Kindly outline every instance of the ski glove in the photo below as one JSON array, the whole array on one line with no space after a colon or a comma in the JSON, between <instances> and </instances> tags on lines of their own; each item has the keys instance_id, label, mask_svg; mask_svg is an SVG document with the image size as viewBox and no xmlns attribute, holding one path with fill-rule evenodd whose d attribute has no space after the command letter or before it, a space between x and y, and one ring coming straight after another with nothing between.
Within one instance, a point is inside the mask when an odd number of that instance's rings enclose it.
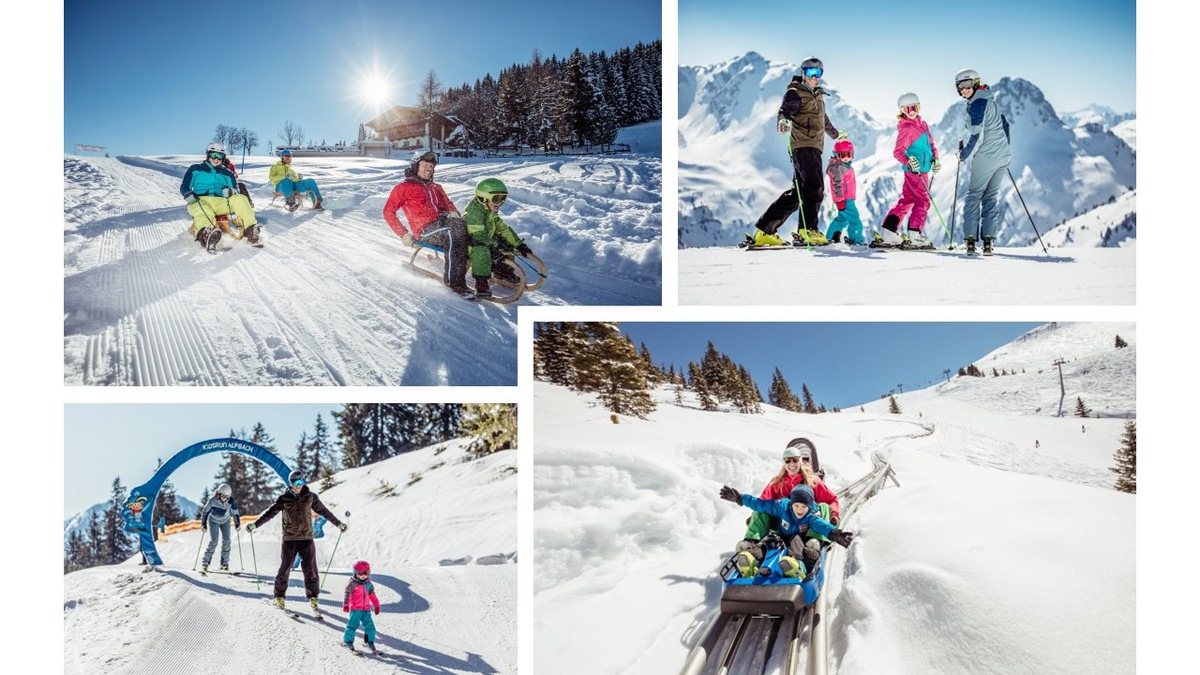
<instances>
[{"instance_id":1,"label":"ski glove","mask_svg":"<svg viewBox=\"0 0 1200 675\"><path fill-rule=\"evenodd\" d=\"M532 250L524 242L518 245L516 250L522 255L527 257L532 255Z\"/></svg>"},{"instance_id":2,"label":"ski glove","mask_svg":"<svg viewBox=\"0 0 1200 675\"><path fill-rule=\"evenodd\" d=\"M908 166L910 170L914 173L918 173L920 169L920 164L916 157L910 156L908 160Z\"/></svg>"},{"instance_id":3,"label":"ski glove","mask_svg":"<svg viewBox=\"0 0 1200 675\"><path fill-rule=\"evenodd\" d=\"M846 205L845 199L840 201L836 201L835 204L838 210L841 211L845 209Z\"/></svg>"},{"instance_id":4,"label":"ski glove","mask_svg":"<svg viewBox=\"0 0 1200 675\"><path fill-rule=\"evenodd\" d=\"M190 191L184 195L185 200L189 203L195 203L198 199L194 192Z\"/></svg>"},{"instance_id":5,"label":"ski glove","mask_svg":"<svg viewBox=\"0 0 1200 675\"><path fill-rule=\"evenodd\" d=\"M780 548L785 548L786 545L781 536L773 532L762 539L760 543L764 551Z\"/></svg>"},{"instance_id":6,"label":"ski glove","mask_svg":"<svg viewBox=\"0 0 1200 675\"><path fill-rule=\"evenodd\" d=\"M347 524L343 522L338 525L338 527L341 532L345 532L348 528Z\"/></svg>"},{"instance_id":7,"label":"ski glove","mask_svg":"<svg viewBox=\"0 0 1200 675\"><path fill-rule=\"evenodd\" d=\"M379 607L375 607L374 609L374 613L377 617L380 613L380 609Z\"/></svg>"},{"instance_id":8,"label":"ski glove","mask_svg":"<svg viewBox=\"0 0 1200 675\"><path fill-rule=\"evenodd\" d=\"M790 131L790 124L789 120L783 118L779 118L777 124L777 129L779 134L783 135L787 135Z\"/></svg>"},{"instance_id":9,"label":"ski glove","mask_svg":"<svg viewBox=\"0 0 1200 675\"><path fill-rule=\"evenodd\" d=\"M845 130L839 130L837 137L837 140L843 140L849 137Z\"/></svg>"},{"instance_id":10,"label":"ski glove","mask_svg":"<svg viewBox=\"0 0 1200 675\"><path fill-rule=\"evenodd\" d=\"M934 158L932 162L931 169L932 173L935 174L940 170L940 161L938 158Z\"/></svg>"},{"instance_id":11,"label":"ski glove","mask_svg":"<svg viewBox=\"0 0 1200 675\"><path fill-rule=\"evenodd\" d=\"M838 529L836 529L829 534L829 539L842 546L847 547L852 543L853 535L854 533Z\"/></svg>"},{"instance_id":12,"label":"ski glove","mask_svg":"<svg viewBox=\"0 0 1200 675\"><path fill-rule=\"evenodd\" d=\"M256 529L256 525L253 523L249 523L247 526L247 533L251 533Z\"/></svg>"},{"instance_id":13,"label":"ski glove","mask_svg":"<svg viewBox=\"0 0 1200 675\"><path fill-rule=\"evenodd\" d=\"M221 190L221 196L227 199L231 197L233 193L232 189L228 187L223 187Z\"/></svg>"},{"instance_id":14,"label":"ski glove","mask_svg":"<svg viewBox=\"0 0 1200 675\"><path fill-rule=\"evenodd\" d=\"M401 236L402 242L405 246L410 247L416 247L411 233L406 233Z\"/></svg>"},{"instance_id":15,"label":"ski glove","mask_svg":"<svg viewBox=\"0 0 1200 675\"><path fill-rule=\"evenodd\" d=\"M741 505L742 501L742 493L728 486L723 486L720 491L720 497L725 500Z\"/></svg>"},{"instance_id":16,"label":"ski glove","mask_svg":"<svg viewBox=\"0 0 1200 675\"><path fill-rule=\"evenodd\" d=\"M343 612L347 612L348 613L350 611L349 604L347 603L343 605Z\"/></svg>"}]
</instances>

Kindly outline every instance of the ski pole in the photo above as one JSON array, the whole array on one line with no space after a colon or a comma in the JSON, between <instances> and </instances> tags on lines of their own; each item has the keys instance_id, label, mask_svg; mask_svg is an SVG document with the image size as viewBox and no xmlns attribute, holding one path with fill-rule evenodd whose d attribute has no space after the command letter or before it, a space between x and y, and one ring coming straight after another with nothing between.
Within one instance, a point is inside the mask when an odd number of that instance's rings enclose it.
<instances>
[{"instance_id":1,"label":"ski pole","mask_svg":"<svg viewBox=\"0 0 1200 675\"><path fill-rule=\"evenodd\" d=\"M1006 168L1007 173L1022 204L1041 245L1045 254L1049 256L1048 252L1033 219L1027 206L1020 193L1016 183L1009 168Z\"/></svg>"},{"instance_id":2,"label":"ski pole","mask_svg":"<svg viewBox=\"0 0 1200 675\"><path fill-rule=\"evenodd\" d=\"M253 530L248 531L251 543L252 553L252 560L254 568L254 572L256 583L256 590L261 591L261 583L257 569L255 549L253 541Z\"/></svg>"},{"instance_id":3,"label":"ski pole","mask_svg":"<svg viewBox=\"0 0 1200 675\"><path fill-rule=\"evenodd\" d=\"M332 552L320 585L319 590L323 590L323 586L327 577L330 568L337 548L340 543L340 540L343 532L341 528L339 528L339 534L337 539L335 542L335 546ZM350 516L350 512L346 510L345 515L347 521Z\"/></svg>"},{"instance_id":4,"label":"ski pole","mask_svg":"<svg viewBox=\"0 0 1200 675\"><path fill-rule=\"evenodd\" d=\"M202 524L201 531L201 535L199 538L199 542L197 550L196 559L193 567L193 571L196 571L200 555L200 551L203 545L205 530Z\"/></svg>"},{"instance_id":5,"label":"ski pole","mask_svg":"<svg viewBox=\"0 0 1200 675\"><path fill-rule=\"evenodd\" d=\"M795 161L792 148L790 144L790 133L786 137L789 160L793 169L793 183L796 194L797 204L800 220L801 230L807 230L801 193L798 181L798 173L796 170ZM806 244L806 249L811 250L811 244L808 239L806 232L803 238Z\"/></svg>"},{"instance_id":6,"label":"ski pole","mask_svg":"<svg viewBox=\"0 0 1200 675\"><path fill-rule=\"evenodd\" d=\"M952 206L952 216L950 225L951 243L953 245L953 234L955 227L955 220L957 201L957 193L959 182L959 171L962 162L960 158L956 163L954 194ZM964 142L960 138L958 146L960 153L964 146ZM956 159L958 156L956 153Z\"/></svg>"},{"instance_id":7,"label":"ski pole","mask_svg":"<svg viewBox=\"0 0 1200 675\"><path fill-rule=\"evenodd\" d=\"M947 235L950 240L949 245L949 250L954 250L955 247L949 230L944 219L941 214L931 194L932 177L931 175L930 185L926 186L923 180L919 181L925 189L927 196L937 215Z\"/></svg>"},{"instance_id":8,"label":"ski pole","mask_svg":"<svg viewBox=\"0 0 1200 675\"><path fill-rule=\"evenodd\" d=\"M240 526L235 528L235 534L238 542L239 562L240 567L240 571L244 571L244 560L242 552L242 547L240 539Z\"/></svg>"}]
</instances>

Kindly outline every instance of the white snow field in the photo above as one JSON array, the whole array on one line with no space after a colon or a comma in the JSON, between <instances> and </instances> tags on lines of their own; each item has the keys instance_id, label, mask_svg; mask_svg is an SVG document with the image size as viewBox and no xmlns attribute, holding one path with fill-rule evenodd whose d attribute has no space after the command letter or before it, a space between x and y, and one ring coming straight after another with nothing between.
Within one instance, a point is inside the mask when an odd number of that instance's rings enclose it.
<instances>
[{"instance_id":1,"label":"white snow field","mask_svg":"<svg viewBox=\"0 0 1200 675\"><path fill-rule=\"evenodd\" d=\"M270 605L273 579L280 562L279 516L254 534L254 554L244 526L231 555L231 570L246 570L241 576L192 572L201 543L198 530L173 535L156 543L165 563L160 571L147 571L136 556L123 564L85 569L65 576L64 603L65 673L310 673L504 673L517 671L516 451L504 451L467 464L457 441L336 474L337 485L319 496L340 519L350 510L349 527L338 542L338 530L328 524L316 548L324 583L320 601L324 621L309 618L300 570L292 571L287 596L288 607L306 616L293 620ZM355 560L368 560L383 611L374 617L381 656L356 657L340 646L348 615L341 611L344 589ZM383 480L399 489L397 497L372 496Z\"/></svg>"},{"instance_id":2,"label":"white snow field","mask_svg":"<svg viewBox=\"0 0 1200 675\"><path fill-rule=\"evenodd\" d=\"M743 534L749 510L720 500L717 490L725 484L756 495L780 466L781 451L793 437L813 440L830 486L836 490L867 474L876 452L892 463L900 487L889 484L842 525L857 535L849 549L834 547L823 593L827 594L831 671L844 675L922 675L930 673L1132 673L1135 669L1135 496L1114 491L1111 467L1127 420L1135 416L1136 329L1133 324L1048 324L974 362L988 377L957 377L927 389L895 395L902 414L889 414L887 399L820 415L797 414L764 405L764 415L702 411L688 391L679 406L668 388L657 390L658 409L645 420L624 418L616 425L591 398L545 382L535 382L535 656L538 672L592 674L676 673L717 615L722 588L717 572ZM1065 416L1059 416L1059 375L1052 362L1064 358ZM768 661L765 673L781 673L782 639ZM1072 417L1075 398L1081 397L1098 418ZM1129 341L1129 348L1114 349L1115 334ZM991 367L1011 373L993 378Z\"/></svg>"},{"instance_id":3,"label":"white snow field","mask_svg":"<svg viewBox=\"0 0 1200 675\"><path fill-rule=\"evenodd\" d=\"M382 209L393 186L402 180L407 161L348 157L296 157L293 168L318 182L328 211L299 210L293 213L273 206L268 172L274 156L234 157L241 179L248 184L265 237L262 250L226 236L222 252L211 256L189 237L190 221L178 189L184 173L201 155L105 158L64 156L64 383L72 385L516 385L516 326L520 305L658 305L661 301L662 193L661 124L657 122L623 130L617 141L630 142L634 154L443 160L435 176L461 211L482 178L499 177L512 195L500 214L546 263L546 285L510 305L462 301L434 279L407 270L408 251L383 220Z\"/></svg>"}]
</instances>

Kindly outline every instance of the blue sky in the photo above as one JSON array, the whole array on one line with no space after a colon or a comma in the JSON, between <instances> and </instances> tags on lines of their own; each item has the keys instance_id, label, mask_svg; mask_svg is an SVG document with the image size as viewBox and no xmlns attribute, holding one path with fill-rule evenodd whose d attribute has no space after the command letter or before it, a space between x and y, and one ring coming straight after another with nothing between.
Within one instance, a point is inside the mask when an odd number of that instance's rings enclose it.
<instances>
[{"instance_id":1,"label":"blue sky","mask_svg":"<svg viewBox=\"0 0 1200 675\"><path fill-rule=\"evenodd\" d=\"M365 83L375 75L391 84L386 104L416 104L416 86L432 68L444 86L458 86L530 59L533 51L566 58L574 50L611 52L662 38L661 5L640 0L612 0L601 5L531 0L516 2L407 2L360 0L333 3L304 0L280 2L211 0L202 4L133 0L115 3L64 0L65 152L73 152L76 143L109 147L110 154L201 153L218 123L253 129L264 143L279 143L277 135L287 120L299 124L314 141L355 140L359 124L372 118L382 107L367 100Z\"/></svg>"},{"instance_id":2,"label":"blue sky","mask_svg":"<svg viewBox=\"0 0 1200 675\"><path fill-rule=\"evenodd\" d=\"M689 361L699 363L710 340L717 350L748 369L766 399L776 366L798 396L806 383L817 404L844 409L875 400L903 384L904 392L926 387L944 380L942 370L962 368L1042 323L944 323L922 322L894 323L752 323L623 322L619 326L639 348L644 341L655 363L685 369Z\"/></svg>"},{"instance_id":3,"label":"blue sky","mask_svg":"<svg viewBox=\"0 0 1200 675\"><path fill-rule=\"evenodd\" d=\"M145 483L154 473L159 457L165 462L178 451L198 441L228 437L230 430L245 429L248 435L257 421L261 422L275 441L275 449L290 462L302 433L311 435L318 414L322 415L333 441L337 436L331 411L342 409L342 404L123 404L69 404L64 407L64 519L109 497L113 479L119 477L126 489ZM170 478L178 493L197 503L204 487L215 484L213 477L222 461L224 453L215 453L191 460L175 471Z\"/></svg>"},{"instance_id":4,"label":"blue sky","mask_svg":"<svg viewBox=\"0 0 1200 675\"><path fill-rule=\"evenodd\" d=\"M959 68L975 68L987 84L1006 76L1024 78L1040 88L1059 114L1099 103L1120 112L1135 112L1135 3L1131 0L1019 0L981 3L929 0L918 3L877 0L821 5L746 0L738 3L711 0L679 0L679 65L714 65L754 50L770 60L798 65L806 57L814 54L824 61L827 85L837 89L848 102L882 120L893 114L896 99L908 90L919 94L928 120L936 122L956 99L952 78Z\"/></svg>"}]
</instances>

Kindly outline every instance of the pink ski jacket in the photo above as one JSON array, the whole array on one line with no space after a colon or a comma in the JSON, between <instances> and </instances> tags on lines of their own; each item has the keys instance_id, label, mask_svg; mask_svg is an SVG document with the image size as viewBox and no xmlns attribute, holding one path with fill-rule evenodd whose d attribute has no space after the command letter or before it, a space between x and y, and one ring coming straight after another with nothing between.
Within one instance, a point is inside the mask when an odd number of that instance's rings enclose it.
<instances>
[{"instance_id":1,"label":"pink ski jacket","mask_svg":"<svg viewBox=\"0 0 1200 675\"><path fill-rule=\"evenodd\" d=\"M348 583L345 591L343 611L369 611L373 609L378 613L380 603L374 592L373 583L369 580L359 580L356 575Z\"/></svg>"}]
</instances>

